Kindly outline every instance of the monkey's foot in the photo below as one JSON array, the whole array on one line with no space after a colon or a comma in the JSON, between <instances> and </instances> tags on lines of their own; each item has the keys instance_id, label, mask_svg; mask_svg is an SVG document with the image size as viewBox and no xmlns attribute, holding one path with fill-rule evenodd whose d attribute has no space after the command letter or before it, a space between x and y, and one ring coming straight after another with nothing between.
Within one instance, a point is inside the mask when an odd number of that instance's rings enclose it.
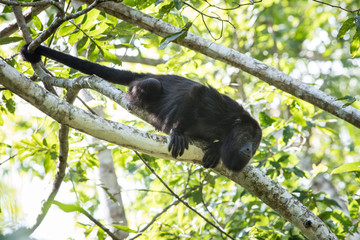
<instances>
[{"instance_id":1,"label":"monkey's foot","mask_svg":"<svg viewBox=\"0 0 360 240\"><path fill-rule=\"evenodd\" d=\"M168 147L168 151L172 153L170 154L175 158L178 156L182 156L186 148L187 150L189 146L189 144L186 136L180 133L175 130L171 130L170 137L170 141Z\"/></svg>"},{"instance_id":2,"label":"monkey's foot","mask_svg":"<svg viewBox=\"0 0 360 240\"><path fill-rule=\"evenodd\" d=\"M218 164L220 161L220 151L221 143L219 142L214 142L205 148L205 152L202 162L203 160L203 166L206 168L215 168Z\"/></svg>"}]
</instances>

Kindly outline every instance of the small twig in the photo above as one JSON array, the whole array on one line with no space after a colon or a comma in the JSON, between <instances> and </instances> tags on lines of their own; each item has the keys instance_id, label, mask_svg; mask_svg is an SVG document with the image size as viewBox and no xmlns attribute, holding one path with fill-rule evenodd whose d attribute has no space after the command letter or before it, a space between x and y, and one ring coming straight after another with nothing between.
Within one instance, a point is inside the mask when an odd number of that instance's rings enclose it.
<instances>
[{"instance_id":1,"label":"small twig","mask_svg":"<svg viewBox=\"0 0 360 240\"><path fill-rule=\"evenodd\" d=\"M224 27L223 23L225 22L229 24L235 29L236 29L235 25L230 22L232 21L228 20L225 20L221 18L221 17L216 14L218 16L214 16L204 13L204 12L209 6L207 7L202 11L199 10L190 4L186 2L183 1L183 4L189 7L200 14L202 18L202 20L206 28L210 35L215 41L221 38L223 33ZM220 21L222 24L221 30L220 37L216 38L213 36L210 30L207 25L206 20L205 22L205 17L214 19Z\"/></svg>"},{"instance_id":2,"label":"small twig","mask_svg":"<svg viewBox=\"0 0 360 240\"><path fill-rule=\"evenodd\" d=\"M57 1L50 0L46 0L35 2L21 2L5 0L0 0L0 3L2 3L9 6L15 6L30 7L45 6L50 4L55 6L56 7L57 7L60 11L61 7Z\"/></svg>"},{"instance_id":3,"label":"small twig","mask_svg":"<svg viewBox=\"0 0 360 240\"><path fill-rule=\"evenodd\" d=\"M10 156L9 158L0 163L0 166L8 161L9 161L13 158L17 156L17 154Z\"/></svg>"},{"instance_id":4,"label":"small twig","mask_svg":"<svg viewBox=\"0 0 360 240\"><path fill-rule=\"evenodd\" d=\"M107 228L96 219L89 213L84 209L82 207L80 212L90 219L93 222L105 232L113 239L116 240L121 240L116 236Z\"/></svg>"},{"instance_id":5,"label":"small twig","mask_svg":"<svg viewBox=\"0 0 360 240\"><path fill-rule=\"evenodd\" d=\"M212 226L222 233L228 237L228 238L233 239L230 235L225 232L220 228L206 218L200 213L186 202L180 198L180 196L175 193L162 179L155 171L142 157L136 150L135 152L136 154L142 161L146 166L156 177L164 186L175 198L199 216L205 221Z\"/></svg>"},{"instance_id":6,"label":"small twig","mask_svg":"<svg viewBox=\"0 0 360 240\"><path fill-rule=\"evenodd\" d=\"M140 233L131 238L128 240L133 240L139 237L154 223L160 216L166 212L172 207L177 205L181 202L178 200L176 200L162 210L162 211L155 215L151 221L138 232Z\"/></svg>"},{"instance_id":7,"label":"small twig","mask_svg":"<svg viewBox=\"0 0 360 240\"><path fill-rule=\"evenodd\" d=\"M254 4L262 2L262 0L255 1L251 0L250 1L249 3L245 3L241 4L240 3L232 2L232 3L237 5L237 6L230 8L222 8L212 4L207 1L209 0L203 0L210 6L208 7L213 7L221 10L228 11L234 10L239 8L243 6L245 6L254 5Z\"/></svg>"},{"instance_id":8,"label":"small twig","mask_svg":"<svg viewBox=\"0 0 360 240\"><path fill-rule=\"evenodd\" d=\"M202 191L203 189L203 181L201 181L200 184L201 199L202 203L206 210L210 215L213 220L217 225L220 228L224 230L220 223L217 220L213 214L208 208L206 203L205 202ZM204 180L206 178L205 176Z\"/></svg>"},{"instance_id":9,"label":"small twig","mask_svg":"<svg viewBox=\"0 0 360 240\"><path fill-rule=\"evenodd\" d=\"M355 10L349 10L344 8L340 6L334 5L318 0L312 0L318 3L322 4L336 8L338 8L344 11L351 13L359 12L360 10L360 8Z\"/></svg>"}]
</instances>

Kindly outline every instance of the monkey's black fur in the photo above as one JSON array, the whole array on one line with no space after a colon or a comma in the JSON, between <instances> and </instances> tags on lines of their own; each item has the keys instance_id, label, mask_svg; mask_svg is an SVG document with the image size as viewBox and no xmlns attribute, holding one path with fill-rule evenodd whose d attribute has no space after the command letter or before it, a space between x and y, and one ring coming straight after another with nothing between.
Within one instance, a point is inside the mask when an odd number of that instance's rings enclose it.
<instances>
[{"instance_id":1,"label":"monkey's black fur","mask_svg":"<svg viewBox=\"0 0 360 240\"><path fill-rule=\"evenodd\" d=\"M203 162L205 168L215 168L221 159L227 168L234 171L240 171L249 161L256 151L261 140L262 132L259 125L244 108L231 98L218 92L214 89L185 78L174 75L156 75L144 73L139 73L111 68L77 58L51 49L43 46L38 47L35 52L31 54L27 50L28 45L24 45L21 50L21 54L25 60L33 63L41 60L42 55L90 75L94 74L112 83L130 86L127 95L131 103L145 109L154 116L152 124L155 128L171 135L168 148L174 158L181 156L188 147L188 137L202 139L211 143L206 147Z\"/></svg>"}]
</instances>

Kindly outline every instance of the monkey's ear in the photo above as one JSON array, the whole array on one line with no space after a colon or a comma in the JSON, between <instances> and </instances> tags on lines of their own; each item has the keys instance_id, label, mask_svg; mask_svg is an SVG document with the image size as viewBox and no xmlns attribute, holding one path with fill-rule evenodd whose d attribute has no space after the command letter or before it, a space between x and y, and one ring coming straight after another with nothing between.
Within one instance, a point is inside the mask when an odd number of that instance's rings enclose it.
<instances>
[{"instance_id":1,"label":"monkey's ear","mask_svg":"<svg viewBox=\"0 0 360 240\"><path fill-rule=\"evenodd\" d=\"M239 118L235 119L235 120L233 124L234 126L238 125L242 123L242 120Z\"/></svg>"}]
</instances>

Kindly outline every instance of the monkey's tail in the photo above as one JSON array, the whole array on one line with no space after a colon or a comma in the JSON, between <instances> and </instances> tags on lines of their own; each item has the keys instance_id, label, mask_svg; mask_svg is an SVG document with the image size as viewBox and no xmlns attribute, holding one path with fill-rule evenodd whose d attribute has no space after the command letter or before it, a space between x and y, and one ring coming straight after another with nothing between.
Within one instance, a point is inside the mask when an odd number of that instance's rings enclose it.
<instances>
[{"instance_id":1,"label":"monkey's tail","mask_svg":"<svg viewBox=\"0 0 360 240\"><path fill-rule=\"evenodd\" d=\"M125 85L129 85L133 81L146 75L139 73L134 73L130 71L116 69L108 67L95 63L78 58L52 49L44 46L40 46L36 49L34 53L29 53L27 49L29 44L25 44L21 49L21 54L24 60L33 63L39 62L41 60L41 56L44 56L68 66L72 68L80 71L83 73L91 75L96 75L110 82L117 84Z\"/></svg>"}]
</instances>

